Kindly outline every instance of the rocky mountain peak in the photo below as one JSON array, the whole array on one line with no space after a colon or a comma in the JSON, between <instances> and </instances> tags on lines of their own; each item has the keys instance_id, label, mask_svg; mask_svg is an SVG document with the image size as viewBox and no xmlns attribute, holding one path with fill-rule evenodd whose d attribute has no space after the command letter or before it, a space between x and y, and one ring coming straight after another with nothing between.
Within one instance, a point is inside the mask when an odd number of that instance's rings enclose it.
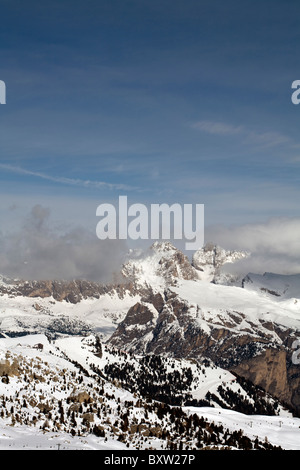
<instances>
[{"instance_id":1,"label":"rocky mountain peak","mask_svg":"<svg viewBox=\"0 0 300 470\"><path fill-rule=\"evenodd\" d=\"M156 252L161 252L159 253L168 252L175 252L179 250L169 241L160 242L156 241L151 245L150 249Z\"/></svg>"},{"instance_id":2,"label":"rocky mountain peak","mask_svg":"<svg viewBox=\"0 0 300 470\"><path fill-rule=\"evenodd\" d=\"M244 259L250 256L250 253L243 251L227 250L219 246L212 243L207 243L204 247L200 249L195 252L192 258L192 266L197 269L200 273L199 275L200 279L209 281L210 282L215 281L218 277L219 279L221 267L225 264L230 263L234 263L242 259Z\"/></svg>"},{"instance_id":3,"label":"rocky mountain peak","mask_svg":"<svg viewBox=\"0 0 300 470\"><path fill-rule=\"evenodd\" d=\"M187 256L185 255L173 245L169 242L155 242L148 251L135 257L131 257L123 266L122 270L122 274L125 278L129 278L139 285L151 285L155 290L155 286L161 287L165 285L175 285L178 279L186 279L184 280L198 279L198 275L197 271L191 264Z\"/></svg>"}]
</instances>

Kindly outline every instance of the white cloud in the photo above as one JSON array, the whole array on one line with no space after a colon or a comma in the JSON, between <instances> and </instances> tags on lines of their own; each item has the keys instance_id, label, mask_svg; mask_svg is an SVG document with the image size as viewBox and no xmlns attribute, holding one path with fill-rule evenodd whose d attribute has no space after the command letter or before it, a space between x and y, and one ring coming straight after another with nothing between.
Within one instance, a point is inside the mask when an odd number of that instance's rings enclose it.
<instances>
[{"instance_id":1,"label":"white cloud","mask_svg":"<svg viewBox=\"0 0 300 470\"><path fill-rule=\"evenodd\" d=\"M219 121L214 121L202 120L192 124L191 127L195 129L212 135L223 136L229 136L240 135L243 139L244 143L257 145L264 147L276 146L285 143L292 143L289 137L284 135L281 133L273 131L269 131L263 132L249 129L241 125L234 125Z\"/></svg>"},{"instance_id":2,"label":"white cloud","mask_svg":"<svg viewBox=\"0 0 300 470\"><path fill-rule=\"evenodd\" d=\"M270 272L285 274L291 274L300 273L300 218L273 218L264 223L255 223L229 227L222 226L216 227L211 227L207 229L206 237L207 241L211 240L215 243L227 249L245 250L251 253L250 257L229 268L232 271L236 271L244 273L253 272L259 273Z\"/></svg>"},{"instance_id":3,"label":"white cloud","mask_svg":"<svg viewBox=\"0 0 300 470\"><path fill-rule=\"evenodd\" d=\"M109 240L101 241L97 239L96 235L81 227L73 228L59 233L51 228L50 217L50 210L38 204L33 207L28 215L24 217L22 227L17 230L0 235L0 273L13 278L32 279L57 279L62 280L83 279L102 282L107 282L111 281L115 272L119 272L120 265L127 250L125 242L117 240Z\"/></svg>"},{"instance_id":4,"label":"white cloud","mask_svg":"<svg viewBox=\"0 0 300 470\"><path fill-rule=\"evenodd\" d=\"M233 126L233 125L222 122L207 121L203 120L205 121L199 121L193 124L192 127L199 130L210 134L217 135L234 135L243 133L244 131L242 126Z\"/></svg>"},{"instance_id":5,"label":"white cloud","mask_svg":"<svg viewBox=\"0 0 300 470\"><path fill-rule=\"evenodd\" d=\"M27 176L31 176L42 179L52 182L57 183L68 185L85 187L96 188L101 188L113 190L137 190L138 188L127 185L114 183L110 183L102 181L76 179L65 177L53 177L44 173L28 170L18 167L6 164L0 164L0 169L11 172Z\"/></svg>"}]
</instances>

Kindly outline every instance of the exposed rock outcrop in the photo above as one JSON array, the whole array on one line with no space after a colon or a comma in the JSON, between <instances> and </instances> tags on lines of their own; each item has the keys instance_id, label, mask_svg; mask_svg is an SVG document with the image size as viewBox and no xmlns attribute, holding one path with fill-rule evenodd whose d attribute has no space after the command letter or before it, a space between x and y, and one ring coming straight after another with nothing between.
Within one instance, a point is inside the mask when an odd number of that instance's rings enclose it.
<instances>
[{"instance_id":1,"label":"exposed rock outcrop","mask_svg":"<svg viewBox=\"0 0 300 470\"><path fill-rule=\"evenodd\" d=\"M127 291L134 292L134 286L128 281L123 281L125 283L104 285L99 283L81 280L67 281L50 280L38 281L28 281L19 280L0 284L0 294L7 294L11 296L20 296L36 298L45 298L50 297L59 302L66 301L75 304L84 299L91 298L99 298L107 293L111 293L116 292L121 299ZM38 304L36 303L34 308L38 309Z\"/></svg>"},{"instance_id":2,"label":"exposed rock outcrop","mask_svg":"<svg viewBox=\"0 0 300 470\"><path fill-rule=\"evenodd\" d=\"M192 260L192 264L199 272L199 278L206 281L213 282L222 283L221 280L227 279L227 283L231 284L235 277L228 274L221 275L221 269L224 264L235 263L240 260L245 259L250 256L250 253L243 251L238 251L226 250L217 245L208 242L204 247L196 251L193 255Z\"/></svg>"},{"instance_id":3,"label":"exposed rock outcrop","mask_svg":"<svg viewBox=\"0 0 300 470\"><path fill-rule=\"evenodd\" d=\"M111 338L110 343L120 348L139 354L168 355L177 358L202 359L206 357L210 359L217 365L246 378L289 406L300 415L300 401L299 397L300 377L300 372L292 363L292 353L291 344L297 337L297 332L283 329L282 326L271 324L254 325L250 328L242 313L228 311L227 320L220 324L217 319L209 324L209 330L198 322L201 317L201 309L181 298L170 290L165 290L161 298L165 301L155 313L154 304L138 303L132 307Z\"/></svg>"},{"instance_id":4,"label":"exposed rock outcrop","mask_svg":"<svg viewBox=\"0 0 300 470\"><path fill-rule=\"evenodd\" d=\"M146 253L128 260L124 265L122 269L122 275L127 279L131 279L139 289L144 286L150 286L155 289L156 284L165 285L175 285L179 279L191 280L199 278L197 270L191 264L187 256L185 255L173 245L169 242L163 242L161 243L155 242Z\"/></svg>"}]
</instances>

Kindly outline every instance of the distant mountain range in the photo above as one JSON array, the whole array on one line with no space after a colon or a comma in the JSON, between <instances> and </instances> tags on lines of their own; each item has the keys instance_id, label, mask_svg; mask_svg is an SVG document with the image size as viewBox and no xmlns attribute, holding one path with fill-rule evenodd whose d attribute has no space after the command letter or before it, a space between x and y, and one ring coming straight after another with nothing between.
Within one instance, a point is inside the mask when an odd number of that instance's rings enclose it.
<instances>
[{"instance_id":1,"label":"distant mountain range","mask_svg":"<svg viewBox=\"0 0 300 470\"><path fill-rule=\"evenodd\" d=\"M169 242L156 243L144 252L131 252L114 283L107 285L82 280L66 281L59 280L27 281L7 279L3 274L0 281L0 343L20 340L23 336L42 335L43 340L54 344L72 361L89 361L86 356L73 348L81 338L99 338L103 354L104 346L119 359L89 363L89 369L107 381L133 394L140 393L143 399L153 399L171 406L195 406L199 412L205 406L252 415L300 416L300 379L299 366L293 359L295 341L300 339L300 275L260 274L246 273L238 278L226 273L226 264L236 263L248 257L250 253L224 250L220 247L210 244L195 252L191 260Z\"/></svg>"}]
</instances>

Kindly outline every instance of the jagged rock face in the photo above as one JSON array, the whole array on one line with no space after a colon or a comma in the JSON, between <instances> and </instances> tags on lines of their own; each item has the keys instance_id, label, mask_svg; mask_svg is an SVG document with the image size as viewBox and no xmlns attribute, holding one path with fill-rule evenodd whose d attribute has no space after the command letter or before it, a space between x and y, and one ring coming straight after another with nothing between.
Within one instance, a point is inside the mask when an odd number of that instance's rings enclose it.
<instances>
[{"instance_id":1,"label":"jagged rock face","mask_svg":"<svg viewBox=\"0 0 300 470\"><path fill-rule=\"evenodd\" d=\"M283 349L278 349L268 348L258 356L251 358L247 361L241 363L232 369L232 370L240 375L247 377L250 380L260 386L274 396L276 396L281 400L288 403L292 401L292 387L289 387L287 364L287 352Z\"/></svg>"},{"instance_id":2,"label":"jagged rock face","mask_svg":"<svg viewBox=\"0 0 300 470\"><path fill-rule=\"evenodd\" d=\"M300 385L300 373L296 373L291 361L291 343L297 337L296 333L275 325L262 322L261 327L253 324L253 328L249 330L249 325L243 326L245 317L242 313L228 312L227 320L221 324L217 321L210 325L209 331L201 327L198 320L201 316L201 309L188 303L173 292L167 289L160 297L159 310L150 302L154 299L148 298L149 303L138 303L131 309L110 340L113 345L137 354L144 354L167 355L179 358L199 359L205 357L209 358L217 365L244 377L300 412L300 402L298 390ZM234 332L236 326L240 327Z\"/></svg>"},{"instance_id":3,"label":"jagged rock face","mask_svg":"<svg viewBox=\"0 0 300 470\"><path fill-rule=\"evenodd\" d=\"M126 343L130 342L133 349L139 348L138 344L146 335L152 331L158 313L152 304L146 304L142 302L139 302L129 309L126 318L126 322L121 322L116 333L113 334L111 338L111 344L121 349Z\"/></svg>"},{"instance_id":4,"label":"jagged rock face","mask_svg":"<svg viewBox=\"0 0 300 470\"><path fill-rule=\"evenodd\" d=\"M122 299L122 297L127 289L128 290L133 291L133 286L129 282L122 284L105 285L98 283L81 280L67 281L50 280L40 281L25 281L20 280L12 282L0 284L0 295L7 294L15 296L20 296L36 298L42 298L51 297L55 300L60 302L65 301L75 304L79 302L83 299L92 298L98 298L108 292L116 291Z\"/></svg>"},{"instance_id":5,"label":"jagged rock face","mask_svg":"<svg viewBox=\"0 0 300 470\"><path fill-rule=\"evenodd\" d=\"M241 251L232 251L226 250L216 245L209 243L207 243L203 248L195 252L192 259L192 264L200 273L199 275L200 279L209 281L210 282L214 281L215 282L217 281L220 275L220 270L223 265L229 263L234 263L249 256L249 253Z\"/></svg>"},{"instance_id":6,"label":"jagged rock face","mask_svg":"<svg viewBox=\"0 0 300 470\"><path fill-rule=\"evenodd\" d=\"M131 259L122 267L122 275L127 279L131 279L138 286L149 285L153 288L158 281L161 285L175 285L178 279L185 279L187 280L198 279L198 272L191 264L187 256L169 242L163 242L161 243L155 242L150 248L149 252L135 259Z\"/></svg>"},{"instance_id":7,"label":"jagged rock face","mask_svg":"<svg viewBox=\"0 0 300 470\"><path fill-rule=\"evenodd\" d=\"M272 334L268 335L267 329L263 332L258 329L255 334L246 327L233 334L233 326L243 323L243 315L229 312L227 322L219 323L215 321L207 331L200 326L198 320L201 316L201 309L197 306L193 306L170 290L165 290L164 295L164 304L160 311L150 311L150 303L138 303L129 310L125 319L121 322L110 340L112 344L124 347L128 350L140 353L169 354L175 357L193 357L206 356L212 358L215 362L227 367L238 364L242 357L241 351L235 357L232 347L241 349L246 343L249 350L247 357L255 354L262 345L268 344L274 340ZM139 334L131 335L134 326L139 326ZM252 343L252 349L248 346Z\"/></svg>"}]
</instances>

